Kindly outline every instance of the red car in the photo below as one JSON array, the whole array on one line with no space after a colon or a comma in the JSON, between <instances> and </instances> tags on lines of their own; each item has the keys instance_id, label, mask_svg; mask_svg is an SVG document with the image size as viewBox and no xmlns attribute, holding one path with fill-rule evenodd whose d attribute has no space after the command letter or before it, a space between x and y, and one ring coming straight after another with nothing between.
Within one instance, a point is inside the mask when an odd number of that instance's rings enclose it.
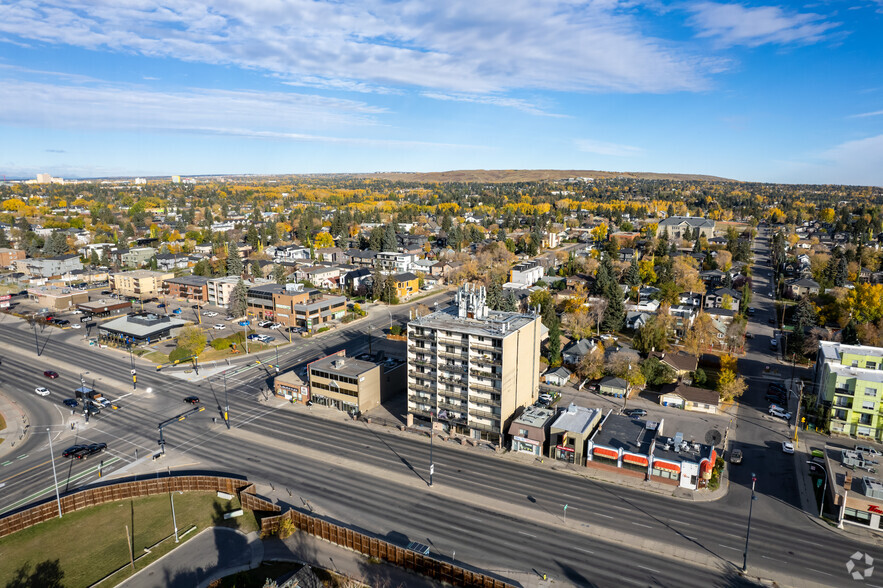
<instances>
[{"instance_id":1,"label":"red car","mask_svg":"<svg viewBox=\"0 0 883 588\"><path fill-rule=\"evenodd\" d=\"M59 375L56 371L46 370L48 371L44 371L44 376L50 378L50 379L54 379L59 377Z\"/></svg>"}]
</instances>

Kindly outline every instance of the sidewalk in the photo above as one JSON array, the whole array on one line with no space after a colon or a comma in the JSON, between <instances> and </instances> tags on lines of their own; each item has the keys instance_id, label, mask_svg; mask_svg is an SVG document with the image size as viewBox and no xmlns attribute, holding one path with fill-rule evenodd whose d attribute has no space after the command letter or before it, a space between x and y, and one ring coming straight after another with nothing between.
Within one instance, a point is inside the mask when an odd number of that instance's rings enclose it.
<instances>
[{"instance_id":1,"label":"sidewalk","mask_svg":"<svg viewBox=\"0 0 883 588\"><path fill-rule=\"evenodd\" d=\"M29 431L28 417L18 404L2 391L0 391L0 412L6 424L5 428L0 433L0 458L15 452L18 445L22 442Z\"/></svg>"}]
</instances>

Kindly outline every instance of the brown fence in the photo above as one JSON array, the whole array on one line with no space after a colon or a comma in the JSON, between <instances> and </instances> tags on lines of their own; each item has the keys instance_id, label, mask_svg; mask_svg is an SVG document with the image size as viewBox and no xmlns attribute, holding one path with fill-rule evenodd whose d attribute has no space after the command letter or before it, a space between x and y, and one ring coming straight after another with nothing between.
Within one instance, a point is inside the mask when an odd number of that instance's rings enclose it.
<instances>
[{"instance_id":1,"label":"brown fence","mask_svg":"<svg viewBox=\"0 0 883 588\"><path fill-rule=\"evenodd\" d=\"M233 478L204 475L185 475L187 476L154 477L105 485L86 489L62 496L60 501L63 514L114 501L167 493L171 491L182 492L214 492L218 491L234 494L250 489L251 485L245 480ZM58 504L54 499L29 508L3 516L0 520L0 538L10 534L59 516ZM247 494L251 499L253 494Z\"/></svg>"},{"instance_id":2,"label":"brown fence","mask_svg":"<svg viewBox=\"0 0 883 588\"><path fill-rule=\"evenodd\" d=\"M274 533L278 528L284 518L290 520L297 529L367 556L379 558L401 567L412 570L422 575L456 586L483 588L515 588L512 584L485 574L462 568L451 563L438 560L423 554L321 519L300 511L289 510L280 515L268 516L261 519L261 529L264 534Z\"/></svg>"}]
</instances>

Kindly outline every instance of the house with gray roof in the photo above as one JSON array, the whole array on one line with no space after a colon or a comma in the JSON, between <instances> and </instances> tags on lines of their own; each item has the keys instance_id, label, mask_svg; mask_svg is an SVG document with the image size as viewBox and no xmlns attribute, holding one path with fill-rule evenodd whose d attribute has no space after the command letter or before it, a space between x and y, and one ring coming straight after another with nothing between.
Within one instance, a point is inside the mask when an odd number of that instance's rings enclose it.
<instances>
[{"instance_id":1,"label":"house with gray roof","mask_svg":"<svg viewBox=\"0 0 883 588\"><path fill-rule=\"evenodd\" d=\"M658 223L657 236L661 236L666 233L669 238L682 238L685 230L689 228L693 235L697 229L707 239L714 237L715 222L714 220L698 217L694 217L672 216L662 220Z\"/></svg>"}]
</instances>

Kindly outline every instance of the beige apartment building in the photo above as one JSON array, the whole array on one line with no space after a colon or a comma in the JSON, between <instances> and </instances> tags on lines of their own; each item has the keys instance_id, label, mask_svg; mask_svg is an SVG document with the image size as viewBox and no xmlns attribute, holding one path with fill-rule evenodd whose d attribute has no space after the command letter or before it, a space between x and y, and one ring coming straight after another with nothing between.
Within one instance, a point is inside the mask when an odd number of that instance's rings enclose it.
<instances>
[{"instance_id":1,"label":"beige apartment building","mask_svg":"<svg viewBox=\"0 0 883 588\"><path fill-rule=\"evenodd\" d=\"M519 408L534 403L538 393L541 332L539 315L494 311L487 309L485 288L466 284L459 289L453 306L411 320L408 325L408 424L413 425L415 421L428 424L432 421L449 432L502 444L504 434Z\"/></svg>"},{"instance_id":2,"label":"beige apartment building","mask_svg":"<svg viewBox=\"0 0 883 588\"><path fill-rule=\"evenodd\" d=\"M310 363L308 367L308 374L310 386L310 398L313 403L336 408L353 414L367 411L378 406L382 402L406 391L406 363L398 359L380 357L363 354L354 358L346 358L345 351L341 351Z\"/></svg>"},{"instance_id":3,"label":"beige apartment building","mask_svg":"<svg viewBox=\"0 0 883 588\"><path fill-rule=\"evenodd\" d=\"M145 270L136 270L110 274L110 285L112 290L122 296L144 300L162 295L165 280L174 278L174 273Z\"/></svg>"}]
</instances>

